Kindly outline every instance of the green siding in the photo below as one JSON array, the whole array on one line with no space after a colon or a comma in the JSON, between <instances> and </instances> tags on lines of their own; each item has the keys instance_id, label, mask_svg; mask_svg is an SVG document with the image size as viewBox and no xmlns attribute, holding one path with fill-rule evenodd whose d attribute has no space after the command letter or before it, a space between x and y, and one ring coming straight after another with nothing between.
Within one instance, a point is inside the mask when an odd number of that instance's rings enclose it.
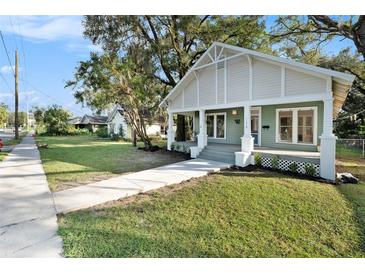
<instances>
[{"instance_id":1,"label":"green siding","mask_svg":"<svg viewBox=\"0 0 365 274\"><path fill-rule=\"evenodd\" d=\"M208 142L211 143L218 143L237 144L241 144L241 139L240 139L243 135L243 108L233 108L229 109L209 110L208 111L207 109L206 114L211 113L226 113L226 139L216 139L208 138ZM194 126L194 131L199 132L199 112L195 112L195 120L196 122ZM237 115L232 115L232 110L233 110L236 109L237 111ZM237 119L239 119L239 123L235 123Z\"/></svg>"},{"instance_id":2,"label":"green siding","mask_svg":"<svg viewBox=\"0 0 365 274\"><path fill-rule=\"evenodd\" d=\"M265 147L269 147L287 149L307 151L316 151L317 147L312 145L290 144L286 144L276 143L275 137L276 131L276 108L306 107L317 106L318 108L317 135L319 137L322 133L323 123L323 102L319 101L317 102L310 102L290 104L286 104L263 106L261 108L261 127L267 125L271 127L268 129L261 128L261 146ZM241 138L244 133L243 127L244 109L240 108L211 110L207 110L206 113L226 113L227 121L226 132L226 139L208 139L208 142L215 143L241 144ZM198 110L195 114L195 120L194 131L199 132L199 114ZM232 110L237 109L237 115L232 115ZM235 123L236 118L240 120L239 124ZM318 139L318 144L320 144L319 138Z\"/></svg>"},{"instance_id":3,"label":"green siding","mask_svg":"<svg viewBox=\"0 0 365 274\"><path fill-rule=\"evenodd\" d=\"M266 106L262 106L261 115L262 126L268 125L271 127L268 129L261 129L261 146L268 147L273 147L277 148L298 150L309 151L315 151L317 150L316 146L295 144L286 144L276 143L275 137L276 133L276 109L281 108L302 107L306 107L317 106L318 110L317 133L318 137L322 134L323 122L323 102L319 101L320 102L311 102L291 104L273 105ZM317 143L320 144L319 138Z\"/></svg>"}]
</instances>

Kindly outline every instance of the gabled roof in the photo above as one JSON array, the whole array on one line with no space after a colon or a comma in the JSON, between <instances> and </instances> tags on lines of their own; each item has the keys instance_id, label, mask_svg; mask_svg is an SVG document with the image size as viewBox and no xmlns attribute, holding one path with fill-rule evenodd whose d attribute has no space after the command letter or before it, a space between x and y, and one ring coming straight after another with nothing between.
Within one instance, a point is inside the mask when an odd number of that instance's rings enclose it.
<instances>
[{"instance_id":1,"label":"gabled roof","mask_svg":"<svg viewBox=\"0 0 365 274\"><path fill-rule=\"evenodd\" d=\"M68 120L69 125L70 124L74 124L73 125L79 124L82 118L83 117L74 117Z\"/></svg>"},{"instance_id":2,"label":"gabled roof","mask_svg":"<svg viewBox=\"0 0 365 274\"><path fill-rule=\"evenodd\" d=\"M351 74L336 71L316 66L310 65L296 61L286 58L278 57L256 51L248 49L219 42L214 42L205 52L176 85L163 100L160 104L160 107L165 103L167 99L171 97L180 86L187 80L194 70L200 67L204 67L206 65L200 65L204 59L208 57L212 58L210 53L216 46L234 51L242 55L247 55L286 65L289 67L299 68L306 71L319 74L326 76L333 77L335 81L342 83L351 85L355 78L355 76Z\"/></svg>"},{"instance_id":3,"label":"gabled roof","mask_svg":"<svg viewBox=\"0 0 365 274\"><path fill-rule=\"evenodd\" d=\"M124 116L124 111L122 107L118 105L115 105L113 109L108 116L107 122L110 123L108 122L112 121L116 114L119 113L123 116Z\"/></svg>"},{"instance_id":4,"label":"gabled roof","mask_svg":"<svg viewBox=\"0 0 365 274\"><path fill-rule=\"evenodd\" d=\"M108 117L106 116L98 116L84 115L82 119L79 123L80 124L99 124L103 125L107 124L107 121Z\"/></svg>"}]
</instances>

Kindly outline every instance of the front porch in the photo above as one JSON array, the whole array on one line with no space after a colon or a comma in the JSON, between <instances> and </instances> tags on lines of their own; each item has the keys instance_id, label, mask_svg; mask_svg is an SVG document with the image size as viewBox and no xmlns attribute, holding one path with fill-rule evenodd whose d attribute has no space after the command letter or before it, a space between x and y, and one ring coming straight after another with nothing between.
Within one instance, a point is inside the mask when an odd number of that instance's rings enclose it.
<instances>
[{"instance_id":1,"label":"front porch","mask_svg":"<svg viewBox=\"0 0 365 274\"><path fill-rule=\"evenodd\" d=\"M253 156L256 154L260 154L262 159L262 165L265 167L271 167L273 158L277 156L279 168L285 171L289 170L289 165L294 162L298 165L298 172L305 174L305 165L310 164L316 169L315 175L319 177L320 171L320 152L306 151L283 149L255 146L251 154ZM197 157L198 158L224 162L234 165L235 163L235 153L241 151L241 146L233 144L219 144L212 142L208 142L207 146L201 151ZM174 142L174 148L178 147L182 152L186 152L193 147L197 147L197 142L193 141L187 141L183 142ZM251 164L254 164L254 157L251 158Z\"/></svg>"},{"instance_id":2,"label":"front porch","mask_svg":"<svg viewBox=\"0 0 365 274\"><path fill-rule=\"evenodd\" d=\"M224 162L243 167L254 164L255 155L260 154L263 167L271 167L273 161L283 170L289 170L289 166L294 162L299 173L305 173L308 166L315 169L315 175L328 179L334 178L335 170L332 161L335 143L335 138L327 132L331 132L331 124L327 116L330 111L330 103L317 101L313 102L294 103L288 104L234 107L222 109L214 109L174 113L180 116L173 118L173 114L169 115L169 122L170 126L168 144L170 150L172 145L182 148L184 152L190 152L191 158L200 158ZM184 116L188 122L183 123L183 131L177 122ZM178 140L177 136L183 136L184 140Z\"/></svg>"}]
</instances>

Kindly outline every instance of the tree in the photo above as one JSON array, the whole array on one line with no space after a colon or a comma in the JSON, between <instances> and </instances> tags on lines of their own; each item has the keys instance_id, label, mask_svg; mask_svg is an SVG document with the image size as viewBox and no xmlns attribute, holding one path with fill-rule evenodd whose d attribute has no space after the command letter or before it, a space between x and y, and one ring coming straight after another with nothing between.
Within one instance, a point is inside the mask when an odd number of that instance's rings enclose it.
<instances>
[{"instance_id":1,"label":"tree","mask_svg":"<svg viewBox=\"0 0 365 274\"><path fill-rule=\"evenodd\" d=\"M150 123L158 110L159 97L158 94L161 86L154 78L149 76L153 72L147 73L154 67L149 65L150 60L149 56L134 56L133 59L140 62L135 64L130 56L122 58L114 54L104 54L100 55L93 53L88 61L81 62L76 70L74 81L69 81L66 86L72 86L75 91L75 96L78 101L86 104L92 108L98 110L104 109L111 104L118 104L122 106L128 122L132 126L132 130L139 136L144 143L147 150L152 148L151 141L147 134L146 125ZM136 52L131 54L138 54L138 48Z\"/></svg>"},{"instance_id":2,"label":"tree","mask_svg":"<svg viewBox=\"0 0 365 274\"><path fill-rule=\"evenodd\" d=\"M32 110L32 112L34 116L35 121L37 125L41 125L43 122L44 115L45 109L40 107L34 107Z\"/></svg>"},{"instance_id":3,"label":"tree","mask_svg":"<svg viewBox=\"0 0 365 274\"><path fill-rule=\"evenodd\" d=\"M59 135L63 134L67 132L68 126L67 122L71 115L70 114L66 109L65 111L62 107L55 105L49 107L45 110L44 115L43 121L45 125L47 133L53 135Z\"/></svg>"},{"instance_id":4,"label":"tree","mask_svg":"<svg viewBox=\"0 0 365 274\"><path fill-rule=\"evenodd\" d=\"M5 127L5 125L8 121L9 112L8 110L8 106L6 104L2 103L0 103L0 127Z\"/></svg>"},{"instance_id":5,"label":"tree","mask_svg":"<svg viewBox=\"0 0 365 274\"><path fill-rule=\"evenodd\" d=\"M283 55L304 62L339 71L350 73L356 76L355 80L350 91L340 114L335 125L335 131L340 136L356 135L355 133L364 122L364 113L362 113L365 103L365 31L365 16L329 17L331 16L280 16L276 21L276 25L272 28L271 33L272 42L278 43L279 47L279 52ZM336 37L352 40L357 51L354 55L349 48L341 50L337 56L326 56L322 50L323 45L330 43ZM349 119L356 117L356 119Z\"/></svg>"},{"instance_id":6,"label":"tree","mask_svg":"<svg viewBox=\"0 0 365 274\"><path fill-rule=\"evenodd\" d=\"M322 44L331 40L336 37L352 40L357 50L362 56L363 60L365 60L365 15L355 16L336 16L338 17L322 15L312 15L308 16L280 16L276 21L276 25L272 34L272 38L277 41L285 39L290 40L296 44L298 37L307 37L318 47ZM298 45L300 48L300 43Z\"/></svg>"},{"instance_id":7,"label":"tree","mask_svg":"<svg viewBox=\"0 0 365 274\"><path fill-rule=\"evenodd\" d=\"M146 119L151 119L156 112L158 104L171 88L178 82L205 51L215 40L232 44L265 51L270 51L265 33L265 23L262 17L256 16L147 16L86 16L83 21L84 29L84 35L103 48L107 55L112 56L116 61L119 57L124 64L129 64L119 71L117 78L121 78L121 71L128 72L124 77L124 84L128 83L122 90L128 90L128 104L122 100L127 92L119 92L119 98L114 100L131 107L128 115L137 135L149 146L148 136L144 134L145 130L142 125ZM75 95L79 101L88 101L89 105L97 104L106 98L100 98L106 96L108 102L112 99L104 92L99 92L95 89L92 97L89 96L90 92L76 92ZM81 65L76 73L89 77L88 72L84 72ZM89 79L82 84L89 87L93 79ZM146 84L142 85L141 79L147 80ZM151 105L148 107L142 107L146 102ZM143 87L150 89L142 91ZM152 112L148 110L153 106ZM131 94L137 91L137 95Z\"/></svg>"}]
</instances>

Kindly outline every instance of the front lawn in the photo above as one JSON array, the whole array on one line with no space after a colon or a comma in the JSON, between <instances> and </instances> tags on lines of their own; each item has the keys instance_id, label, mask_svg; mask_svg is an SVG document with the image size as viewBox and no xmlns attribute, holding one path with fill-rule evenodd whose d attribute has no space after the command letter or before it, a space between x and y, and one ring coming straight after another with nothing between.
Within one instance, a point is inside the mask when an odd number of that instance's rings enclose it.
<instances>
[{"instance_id":1,"label":"front lawn","mask_svg":"<svg viewBox=\"0 0 365 274\"><path fill-rule=\"evenodd\" d=\"M0 152L0 161L2 161L8 154L8 152Z\"/></svg>"},{"instance_id":2,"label":"front lawn","mask_svg":"<svg viewBox=\"0 0 365 274\"><path fill-rule=\"evenodd\" d=\"M240 172L236 171L226 171L221 173L200 178L184 183L97 207L60 216L59 221L59 233L64 241L64 252L67 257L365 257L364 199L365 184L338 186L290 177L285 175L267 171Z\"/></svg>"},{"instance_id":3,"label":"front lawn","mask_svg":"<svg viewBox=\"0 0 365 274\"><path fill-rule=\"evenodd\" d=\"M99 180L129 172L133 172L164 165L184 160L182 156L177 154L163 151L151 152L147 152L134 148L130 142L115 142L93 136L76 136L44 137L37 137L38 142L43 144L45 143L49 145L48 149L41 148L40 152L43 164L51 190L56 191Z\"/></svg>"}]
</instances>

